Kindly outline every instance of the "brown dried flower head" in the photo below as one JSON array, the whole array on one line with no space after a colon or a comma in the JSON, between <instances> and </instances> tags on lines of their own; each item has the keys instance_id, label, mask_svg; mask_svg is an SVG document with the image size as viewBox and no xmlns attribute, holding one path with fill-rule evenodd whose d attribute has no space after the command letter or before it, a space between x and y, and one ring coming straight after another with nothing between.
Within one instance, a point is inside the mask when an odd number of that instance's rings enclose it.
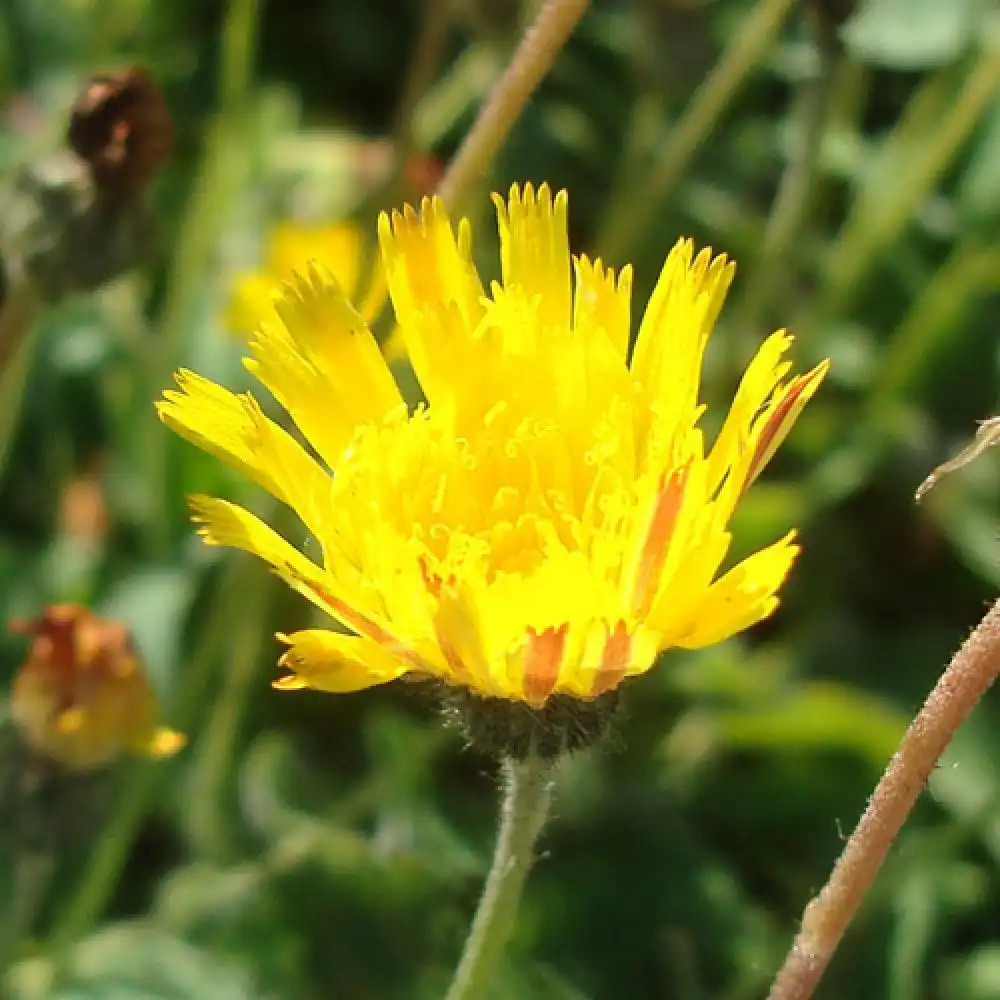
<instances>
[{"instance_id":1,"label":"brown dried flower head","mask_svg":"<svg viewBox=\"0 0 1000 1000\"><path fill-rule=\"evenodd\" d=\"M111 762L126 752L160 757L172 755L185 743L182 735L157 724L158 702L140 663L129 632L123 624L103 620L81 605L51 605L37 620L12 622L11 630L35 637L27 658L15 679L11 699L11 715L24 740L33 750L72 770L89 770Z\"/></svg>"},{"instance_id":2,"label":"brown dried flower head","mask_svg":"<svg viewBox=\"0 0 1000 1000\"><path fill-rule=\"evenodd\" d=\"M109 193L121 195L132 195L141 190L169 157L173 138L173 126L167 105L156 82L145 69L132 67L115 74L95 76L78 97L71 111L68 133L69 144L78 155L87 162L97 185Z\"/></svg>"}]
</instances>

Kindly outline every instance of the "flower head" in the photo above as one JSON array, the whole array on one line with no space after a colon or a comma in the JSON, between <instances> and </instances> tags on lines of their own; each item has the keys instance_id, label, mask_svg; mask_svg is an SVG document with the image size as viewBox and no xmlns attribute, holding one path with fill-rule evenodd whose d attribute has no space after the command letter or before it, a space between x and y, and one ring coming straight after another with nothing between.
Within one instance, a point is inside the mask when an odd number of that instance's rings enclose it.
<instances>
[{"instance_id":1,"label":"flower head","mask_svg":"<svg viewBox=\"0 0 1000 1000\"><path fill-rule=\"evenodd\" d=\"M125 752L168 757L183 745L183 736L156 724L157 701L143 671L128 632L123 625L101 619L79 605L53 605L34 621L13 623L12 628L33 638L29 654L15 679L11 697L11 715L26 743L35 751L72 770L87 770L109 763Z\"/></svg>"},{"instance_id":2,"label":"flower head","mask_svg":"<svg viewBox=\"0 0 1000 1000\"><path fill-rule=\"evenodd\" d=\"M733 264L682 241L672 249L644 315L629 358L631 273L568 253L566 194L527 185L496 201L501 243L501 280L484 289L471 258L469 224L453 227L437 199L378 220L382 258L396 319L428 403L409 413L366 325L334 277L315 265L287 285L276 306L280 323L264 323L250 344L249 368L291 416L311 450L265 415L251 394L235 395L187 370L159 404L160 417L176 431L240 469L296 511L321 548L321 563L307 558L244 508L200 495L191 501L204 540L254 552L340 626L284 634L286 676L277 686L348 692L406 676L433 677L485 698L510 699L539 709L555 695L590 701L650 668L659 650L713 644L769 616L798 549L791 534L719 575L731 538L726 526L740 498L780 444L826 372L827 364L789 379L786 333L771 335L750 365L711 448L698 425L700 369L705 346L733 274Z\"/></svg>"}]
</instances>

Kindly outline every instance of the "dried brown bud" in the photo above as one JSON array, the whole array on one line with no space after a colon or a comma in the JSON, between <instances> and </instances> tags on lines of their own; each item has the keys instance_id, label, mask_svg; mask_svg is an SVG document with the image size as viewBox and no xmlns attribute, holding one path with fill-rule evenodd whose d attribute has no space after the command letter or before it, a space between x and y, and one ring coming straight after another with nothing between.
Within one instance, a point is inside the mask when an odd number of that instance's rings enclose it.
<instances>
[{"instance_id":1,"label":"dried brown bud","mask_svg":"<svg viewBox=\"0 0 1000 1000\"><path fill-rule=\"evenodd\" d=\"M89 166L96 184L107 193L129 196L141 190L168 158L172 144L173 128L169 111L159 87L148 72L133 66L116 74L94 77L76 100L71 111L67 140L73 149Z\"/></svg>"},{"instance_id":2,"label":"dried brown bud","mask_svg":"<svg viewBox=\"0 0 1000 1000\"><path fill-rule=\"evenodd\" d=\"M27 658L15 679L11 697L11 717L30 749L72 770L87 770L102 766L128 752L159 756L172 755L184 742L182 735L157 725L158 703L140 664L128 631L123 624L105 621L80 605L53 605L36 620L11 623L12 630L35 637Z\"/></svg>"}]
</instances>

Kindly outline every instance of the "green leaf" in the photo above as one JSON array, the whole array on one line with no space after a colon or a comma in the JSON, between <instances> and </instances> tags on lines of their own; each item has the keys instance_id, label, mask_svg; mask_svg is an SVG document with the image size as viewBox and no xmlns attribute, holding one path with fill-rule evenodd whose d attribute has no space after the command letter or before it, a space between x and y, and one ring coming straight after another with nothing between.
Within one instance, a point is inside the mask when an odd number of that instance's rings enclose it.
<instances>
[{"instance_id":1,"label":"green leaf","mask_svg":"<svg viewBox=\"0 0 1000 1000\"><path fill-rule=\"evenodd\" d=\"M680 720L670 738L670 755L685 748L697 748L698 752L722 749L751 749L777 751L812 749L848 749L868 757L876 767L883 767L896 748L907 723L906 717L881 699L837 682L814 680L782 697L774 696L767 704L747 709L695 709Z\"/></svg>"},{"instance_id":2,"label":"green leaf","mask_svg":"<svg viewBox=\"0 0 1000 1000\"><path fill-rule=\"evenodd\" d=\"M173 936L138 922L112 926L84 940L71 955L64 975L54 987L50 981L51 969L44 960L23 963L13 971L11 977L14 1000L109 1000L224 1000L252 1000L263 995L256 989L250 972L233 962L192 946Z\"/></svg>"},{"instance_id":3,"label":"green leaf","mask_svg":"<svg viewBox=\"0 0 1000 1000\"><path fill-rule=\"evenodd\" d=\"M942 995L952 997L960 997L964 1000L992 1000L1000 995L1000 944L986 944L970 951L961 962L954 962L946 978L948 986Z\"/></svg>"},{"instance_id":4,"label":"green leaf","mask_svg":"<svg viewBox=\"0 0 1000 1000\"><path fill-rule=\"evenodd\" d=\"M848 48L857 59L875 66L901 70L921 70L941 66L957 60L970 48L975 36L981 8L979 0L867 0L844 27L843 38Z\"/></svg>"},{"instance_id":5,"label":"green leaf","mask_svg":"<svg viewBox=\"0 0 1000 1000\"><path fill-rule=\"evenodd\" d=\"M978 140L972 152L958 190L959 203L971 219L982 218L994 219L1000 210L1000 186L997 182L997 176L1000 171L1000 102L994 102L993 108L985 114Z\"/></svg>"}]
</instances>

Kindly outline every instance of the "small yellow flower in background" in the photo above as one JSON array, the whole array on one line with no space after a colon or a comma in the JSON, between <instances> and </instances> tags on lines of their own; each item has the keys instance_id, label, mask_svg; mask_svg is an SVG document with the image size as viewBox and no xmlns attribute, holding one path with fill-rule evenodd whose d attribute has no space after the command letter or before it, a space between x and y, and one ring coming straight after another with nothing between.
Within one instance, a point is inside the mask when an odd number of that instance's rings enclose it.
<instances>
[{"instance_id":1,"label":"small yellow flower in background","mask_svg":"<svg viewBox=\"0 0 1000 1000\"><path fill-rule=\"evenodd\" d=\"M227 326L237 333L248 334L274 317L274 291L314 261L333 274L348 298L357 304L366 321L373 322L386 303L387 289L376 258L367 263L363 233L354 222L340 222L330 225L321 225L282 221L269 234L262 271L239 276L235 281L225 318Z\"/></svg>"},{"instance_id":2,"label":"small yellow flower in background","mask_svg":"<svg viewBox=\"0 0 1000 1000\"><path fill-rule=\"evenodd\" d=\"M123 625L101 619L79 605L53 605L36 620L11 623L14 631L35 637L27 658L15 679L11 696L11 716L25 742L36 752L71 770L87 770L107 764L127 752L159 757L172 755L185 743L182 735L157 725L158 704L137 656L129 632Z\"/></svg>"},{"instance_id":3,"label":"small yellow flower in background","mask_svg":"<svg viewBox=\"0 0 1000 1000\"><path fill-rule=\"evenodd\" d=\"M749 366L715 442L705 447L698 393L703 352L734 271L730 262L681 240L671 252L642 319L629 360L631 269L616 274L598 262L568 253L567 195L528 185L496 200L503 280L484 289L471 258L468 221L453 229L439 199L379 219L382 258L395 316L428 404L409 413L365 323L333 276L317 266L287 284L276 305L280 322L264 323L250 343L249 368L292 417L312 452L266 416L250 394L237 395L186 370L157 407L168 426L242 471L295 510L322 548L322 564L310 560L248 511L224 500L193 496L194 514L206 543L250 550L336 622L339 629L308 629L279 637L289 646L280 662L290 672L277 686L342 692L366 688L406 675L435 678L488 698L512 699L540 709L556 693L590 701L649 668L660 650L714 644L768 616L797 552L792 533L718 576L730 542L727 524L740 498L778 447L825 375L827 363L787 380L789 335L772 334Z\"/></svg>"}]
</instances>

